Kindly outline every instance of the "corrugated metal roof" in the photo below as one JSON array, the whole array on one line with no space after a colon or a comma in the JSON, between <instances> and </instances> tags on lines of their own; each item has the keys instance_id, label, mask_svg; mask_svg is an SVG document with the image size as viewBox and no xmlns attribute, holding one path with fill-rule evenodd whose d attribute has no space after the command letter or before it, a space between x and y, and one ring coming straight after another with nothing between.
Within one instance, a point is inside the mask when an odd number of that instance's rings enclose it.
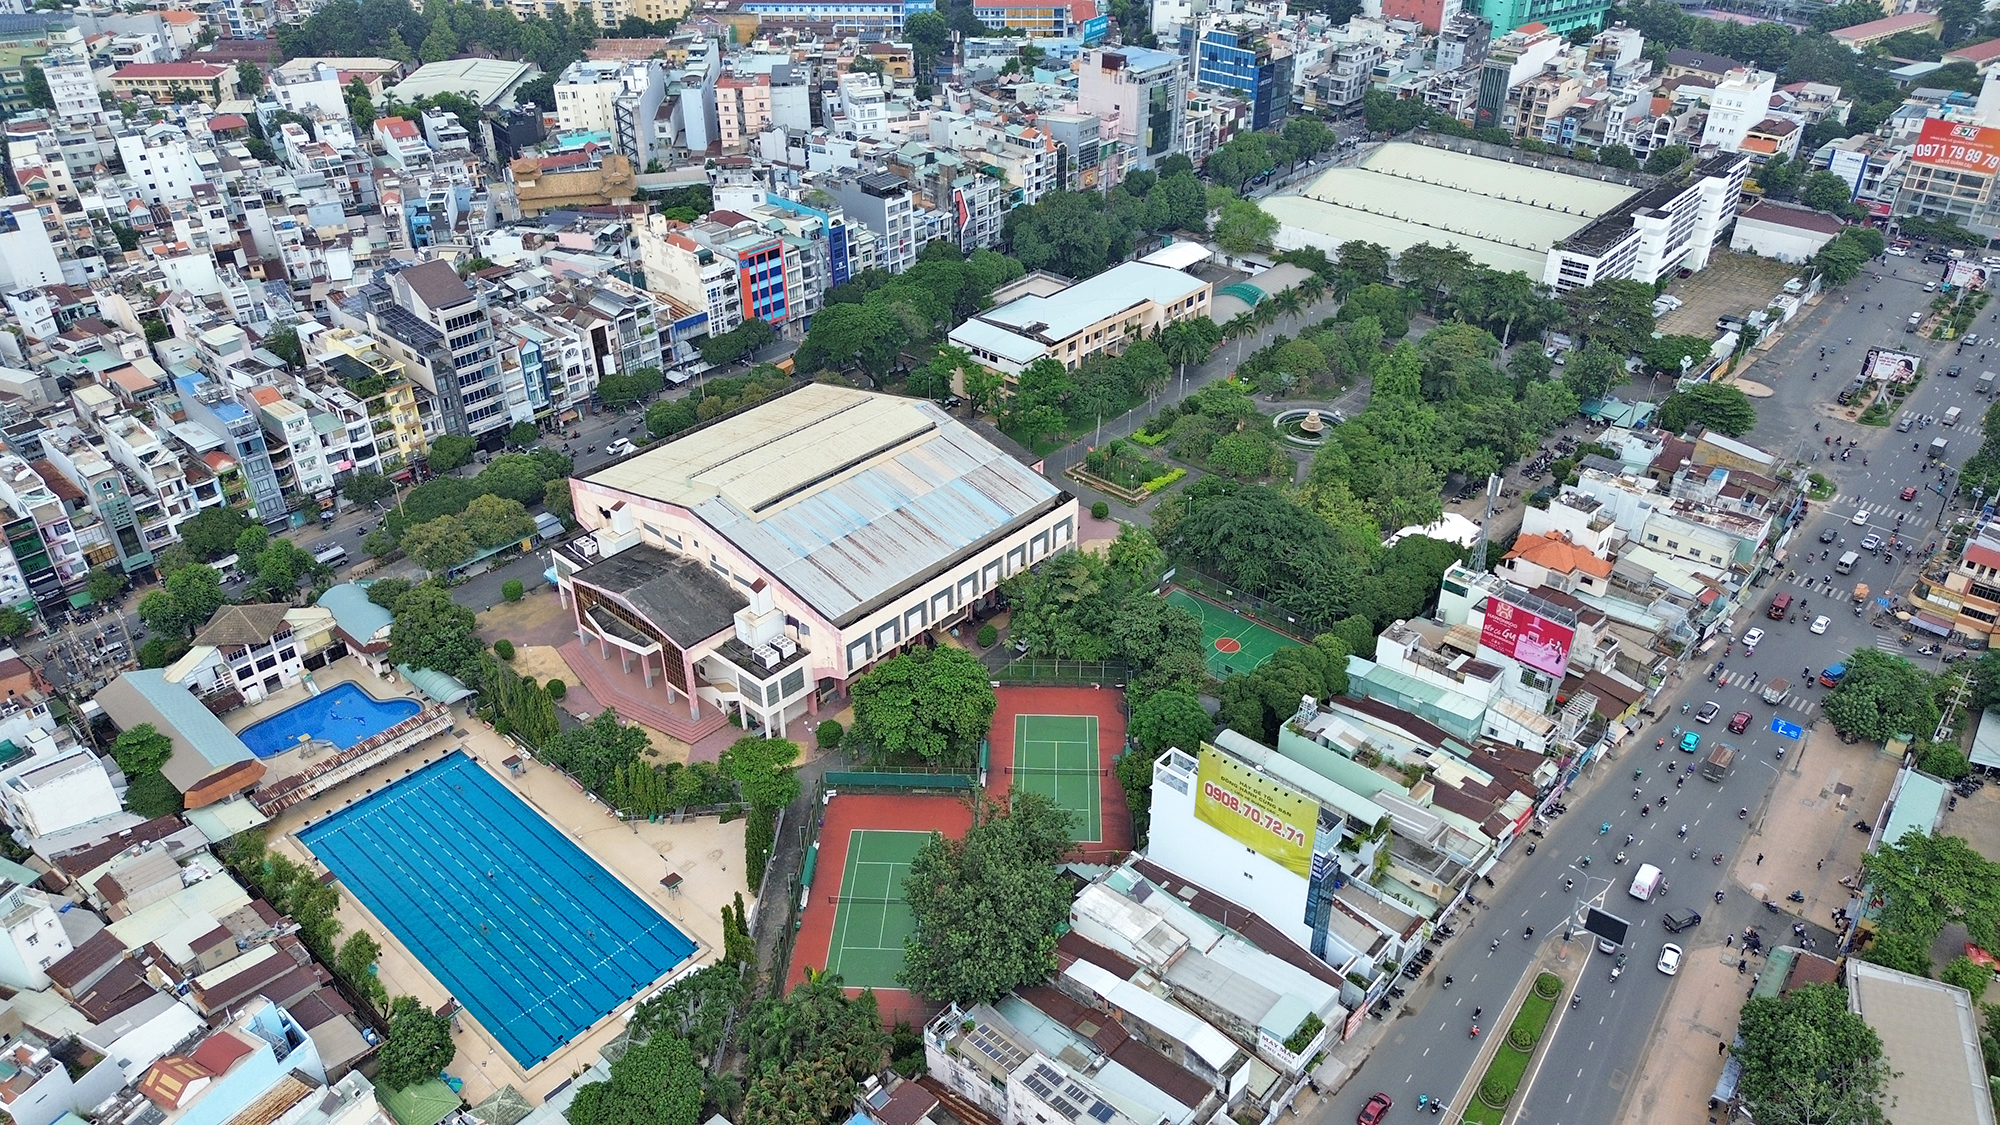
<instances>
[{"instance_id":1,"label":"corrugated metal roof","mask_svg":"<svg viewBox=\"0 0 2000 1125\"><path fill-rule=\"evenodd\" d=\"M836 622L1049 506L1061 491L928 401L811 385L682 439L618 463L588 478L596 483L688 508L799 597Z\"/></svg>"}]
</instances>

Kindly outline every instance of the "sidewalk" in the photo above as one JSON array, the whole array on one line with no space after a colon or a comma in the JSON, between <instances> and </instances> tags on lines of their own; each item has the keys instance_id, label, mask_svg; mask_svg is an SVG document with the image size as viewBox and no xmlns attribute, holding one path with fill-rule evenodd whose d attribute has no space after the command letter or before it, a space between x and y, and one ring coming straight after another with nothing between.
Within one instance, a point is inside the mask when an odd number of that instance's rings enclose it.
<instances>
[{"instance_id":1,"label":"sidewalk","mask_svg":"<svg viewBox=\"0 0 2000 1125\"><path fill-rule=\"evenodd\" d=\"M1885 798L1901 761L1870 745L1844 745L1825 723L1809 734L1802 748L1789 754L1767 804L1755 811L1757 819L1743 853L1734 858L1729 876L1744 892L1700 928L1679 939L1687 950L1682 970L1647 1044L1642 1068L1631 1083L1618 1119L1619 1125L1649 1125L1652 1121L1701 1121L1724 1061L1717 1046L1733 1040L1751 976L1767 964L1763 955L1749 955L1749 974L1735 969L1743 950L1721 944L1725 934L1740 934L1746 918L1765 936L1765 948L1796 943L1791 924L1804 919L1822 954L1832 954L1831 912L1847 905L1847 891L1838 881L1857 872L1868 837L1850 827L1857 820L1871 820ZM1784 909L1774 916L1754 904L1774 900ZM1793 888L1805 892L1803 906L1784 900Z\"/></svg>"}]
</instances>

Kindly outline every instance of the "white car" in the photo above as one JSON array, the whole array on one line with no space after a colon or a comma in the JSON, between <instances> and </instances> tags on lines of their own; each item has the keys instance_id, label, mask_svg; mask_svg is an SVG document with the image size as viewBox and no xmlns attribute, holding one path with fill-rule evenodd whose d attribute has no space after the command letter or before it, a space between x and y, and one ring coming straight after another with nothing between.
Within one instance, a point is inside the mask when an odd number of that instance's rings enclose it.
<instances>
[{"instance_id":1,"label":"white car","mask_svg":"<svg viewBox=\"0 0 2000 1125\"><path fill-rule=\"evenodd\" d=\"M1753 628L1746 632L1742 639L1746 652L1752 652L1765 636L1765 631L1760 628Z\"/></svg>"},{"instance_id":2,"label":"white car","mask_svg":"<svg viewBox=\"0 0 2000 1125\"><path fill-rule=\"evenodd\" d=\"M631 453L635 448L632 442L624 438L619 438L606 446L605 452L610 456L619 457Z\"/></svg>"},{"instance_id":3,"label":"white car","mask_svg":"<svg viewBox=\"0 0 2000 1125\"><path fill-rule=\"evenodd\" d=\"M1886 253L1896 256L1908 256L1908 250L1904 248L1892 246L1887 248Z\"/></svg>"},{"instance_id":4,"label":"white car","mask_svg":"<svg viewBox=\"0 0 2000 1125\"><path fill-rule=\"evenodd\" d=\"M1822 614L1816 618L1810 627L1810 632L1814 634L1824 634L1827 630L1830 624L1830 618Z\"/></svg>"},{"instance_id":5,"label":"white car","mask_svg":"<svg viewBox=\"0 0 2000 1125\"><path fill-rule=\"evenodd\" d=\"M1854 516L1850 522L1856 526L1866 526L1868 522L1868 512L1865 510L1859 510Z\"/></svg>"},{"instance_id":6,"label":"white car","mask_svg":"<svg viewBox=\"0 0 2000 1125\"><path fill-rule=\"evenodd\" d=\"M1671 976L1676 974L1681 963L1684 951L1676 944L1669 943L1664 945L1657 966L1662 973Z\"/></svg>"}]
</instances>

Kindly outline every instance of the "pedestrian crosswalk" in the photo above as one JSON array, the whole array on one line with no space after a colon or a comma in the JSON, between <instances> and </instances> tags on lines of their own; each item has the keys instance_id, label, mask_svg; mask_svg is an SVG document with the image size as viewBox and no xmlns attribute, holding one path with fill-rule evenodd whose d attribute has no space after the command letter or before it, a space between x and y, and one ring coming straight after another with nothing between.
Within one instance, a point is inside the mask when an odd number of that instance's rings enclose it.
<instances>
[{"instance_id":1,"label":"pedestrian crosswalk","mask_svg":"<svg viewBox=\"0 0 2000 1125\"><path fill-rule=\"evenodd\" d=\"M1935 500L1936 493L1920 493L1917 501L1907 503L1895 500L1886 501L1862 500L1836 493L1831 499L1820 502L1821 508L1845 519L1851 519L1857 510L1869 512L1869 528L1878 531L1895 527L1898 515L1904 517L1905 521L1927 525L1922 512L1916 505L1928 498Z\"/></svg>"},{"instance_id":2,"label":"pedestrian crosswalk","mask_svg":"<svg viewBox=\"0 0 2000 1125\"><path fill-rule=\"evenodd\" d=\"M1789 711L1808 719L1818 711L1819 697L1806 685L1793 679L1787 692L1775 706L1779 711ZM1717 688L1729 688L1750 693L1761 701L1761 693L1768 679L1759 672L1728 670L1711 681ZM1725 706L1723 718L1727 717L1728 710Z\"/></svg>"}]
</instances>

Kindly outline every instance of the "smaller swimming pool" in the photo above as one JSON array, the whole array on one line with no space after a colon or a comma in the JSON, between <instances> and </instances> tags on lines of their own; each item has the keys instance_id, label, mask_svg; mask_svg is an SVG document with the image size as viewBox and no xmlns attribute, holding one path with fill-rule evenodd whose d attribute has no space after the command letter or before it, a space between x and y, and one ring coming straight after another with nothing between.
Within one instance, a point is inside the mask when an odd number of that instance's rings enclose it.
<instances>
[{"instance_id":1,"label":"smaller swimming pool","mask_svg":"<svg viewBox=\"0 0 2000 1125\"><path fill-rule=\"evenodd\" d=\"M257 758L269 758L296 748L309 739L323 739L345 750L420 712L421 704L411 699L377 700L353 682L344 682L243 729L237 735Z\"/></svg>"}]
</instances>

